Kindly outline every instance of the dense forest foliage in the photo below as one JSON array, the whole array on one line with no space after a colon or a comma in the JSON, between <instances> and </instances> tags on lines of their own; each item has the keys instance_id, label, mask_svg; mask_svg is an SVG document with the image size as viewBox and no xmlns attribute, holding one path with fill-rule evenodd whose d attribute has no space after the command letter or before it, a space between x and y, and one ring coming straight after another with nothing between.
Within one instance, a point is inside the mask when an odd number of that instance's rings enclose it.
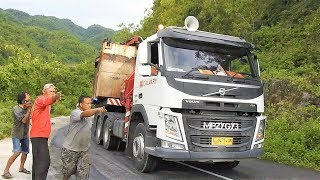
<instances>
[{"instance_id":1,"label":"dense forest foliage","mask_svg":"<svg viewBox=\"0 0 320 180\"><path fill-rule=\"evenodd\" d=\"M39 27L22 25L22 24L14 22L8 19L7 15L0 11L0 50L0 64L5 64L7 60L9 60L12 52L10 48L6 47L6 45L14 45L24 49L31 52L32 56L38 56L42 59L46 61L50 61L57 60L62 62L75 63L81 62L85 59L91 59L95 57L97 50L93 47L87 44L83 43L75 36L67 32L58 30L52 30L50 31Z\"/></svg>"},{"instance_id":2,"label":"dense forest foliage","mask_svg":"<svg viewBox=\"0 0 320 180\"><path fill-rule=\"evenodd\" d=\"M114 30L100 26L101 25L94 25L90 26L86 29L73 23L70 19L59 19L55 17L49 16L38 15L32 16L24 12L16 10L11 9L5 10L0 9L0 13L4 14L8 20L17 23L29 26L37 27L52 31L53 30L62 31L70 33L78 38L83 42L88 44L94 47L99 50L101 46L101 39L107 38L111 38L115 32Z\"/></svg>"},{"instance_id":3,"label":"dense forest foliage","mask_svg":"<svg viewBox=\"0 0 320 180\"><path fill-rule=\"evenodd\" d=\"M255 52L258 56L265 90L266 115L268 116L264 158L284 163L320 170L320 81L318 77L320 73L320 5L319 0L228 0L221 1L215 0L154 0L153 7L139 26L131 24L127 26L122 24L122 30L114 33L112 39L117 42L122 42L135 34L146 37L156 32L158 24L162 24L166 26L183 26L185 17L192 15L198 18L200 25L200 30L242 37L256 45ZM9 135L12 121L8 119L16 92L27 89L34 96L40 93L41 87L44 83L53 82L64 92L65 96L61 103L53 107L53 112L57 114L67 114L74 107L76 96L82 93L91 93L93 70L93 58L98 55L94 47L83 43L83 37L79 35L82 30L76 27L67 29L48 26L59 20L52 17L48 19L51 23L46 23L46 19L41 19L37 23L27 19L19 18L19 15L9 17L6 13L0 12L0 90L2 103L0 109L0 138ZM91 39L92 43L96 42L95 37L110 38L103 34L100 26L96 25L87 29L88 35L86 40ZM18 20L11 18L15 16Z\"/></svg>"}]
</instances>

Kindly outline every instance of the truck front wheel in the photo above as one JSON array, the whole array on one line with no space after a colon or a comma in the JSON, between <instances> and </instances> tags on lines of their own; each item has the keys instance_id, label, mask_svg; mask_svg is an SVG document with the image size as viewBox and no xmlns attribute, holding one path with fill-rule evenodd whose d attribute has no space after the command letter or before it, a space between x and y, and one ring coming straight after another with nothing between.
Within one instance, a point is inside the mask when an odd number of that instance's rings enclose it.
<instances>
[{"instance_id":1,"label":"truck front wheel","mask_svg":"<svg viewBox=\"0 0 320 180\"><path fill-rule=\"evenodd\" d=\"M146 132L147 134L146 129L143 123L139 123L136 127L134 135L133 144L133 156L134 162L136 169L142 172L150 172L154 170L155 170L156 167L158 162L158 159L155 157L144 152Z\"/></svg>"}]
</instances>

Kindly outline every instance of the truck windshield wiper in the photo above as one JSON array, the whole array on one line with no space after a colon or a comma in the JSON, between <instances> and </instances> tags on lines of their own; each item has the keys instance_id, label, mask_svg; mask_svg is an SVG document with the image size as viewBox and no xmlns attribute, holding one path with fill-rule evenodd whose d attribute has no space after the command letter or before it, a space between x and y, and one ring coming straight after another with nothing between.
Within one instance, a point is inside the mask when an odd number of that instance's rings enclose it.
<instances>
[{"instance_id":1,"label":"truck windshield wiper","mask_svg":"<svg viewBox=\"0 0 320 180\"><path fill-rule=\"evenodd\" d=\"M182 76L182 78L183 78L187 77L190 73L195 71L199 71L198 68L192 68L191 70L187 71L185 75Z\"/></svg>"},{"instance_id":2,"label":"truck windshield wiper","mask_svg":"<svg viewBox=\"0 0 320 180\"><path fill-rule=\"evenodd\" d=\"M197 75L193 75L189 73L196 71L199 71L198 68L192 68L192 69L188 71L185 75L182 76L182 78L187 78L185 77L196 79L201 79L208 80L209 78L209 77L203 74Z\"/></svg>"}]
</instances>

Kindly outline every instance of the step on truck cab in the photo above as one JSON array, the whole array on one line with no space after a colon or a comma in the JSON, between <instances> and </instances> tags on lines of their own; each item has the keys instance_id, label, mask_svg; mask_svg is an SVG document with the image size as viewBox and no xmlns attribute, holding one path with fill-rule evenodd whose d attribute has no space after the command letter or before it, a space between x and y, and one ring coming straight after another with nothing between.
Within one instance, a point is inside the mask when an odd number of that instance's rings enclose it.
<instances>
[{"instance_id":1,"label":"step on truck cab","mask_svg":"<svg viewBox=\"0 0 320 180\"><path fill-rule=\"evenodd\" d=\"M230 169L236 167L241 159L256 158L262 154L266 119L263 115L264 109L264 96L257 57L253 52L254 46L242 38L201 31L197 30L199 23L194 17L188 17L185 21L185 27L168 27L143 40L137 36L122 44L114 44L104 40L101 54L96 60L94 87L94 94L96 106L106 106L107 112L95 116L93 130L95 141L110 150L119 149L125 149L127 155L132 156L136 168L142 172L149 172L155 169L159 160L212 162L218 168Z\"/></svg>"}]
</instances>

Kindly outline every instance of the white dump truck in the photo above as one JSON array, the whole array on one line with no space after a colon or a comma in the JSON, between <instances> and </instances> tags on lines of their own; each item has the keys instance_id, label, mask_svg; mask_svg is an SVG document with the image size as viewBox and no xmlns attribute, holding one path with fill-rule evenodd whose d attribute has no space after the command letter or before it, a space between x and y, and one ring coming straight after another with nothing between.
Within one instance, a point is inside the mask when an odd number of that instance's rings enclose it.
<instances>
[{"instance_id":1,"label":"white dump truck","mask_svg":"<svg viewBox=\"0 0 320 180\"><path fill-rule=\"evenodd\" d=\"M109 150L125 150L128 155L133 157L136 168L142 172L149 172L155 169L159 160L178 161L190 161L213 162L216 167L228 169L236 167L242 159L255 158L263 154L263 147L266 118L263 114L264 110L264 96L257 56L251 52L255 47L246 40L236 37L201 31L197 30L199 25L195 17L188 17L185 21L185 27L168 27L145 39L136 36L122 44L115 44L108 41L103 42L101 54L96 60L95 67L94 94L96 106L106 106L107 112L95 116L92 130L95 141Z\"/></svg>"}]
</instances>

